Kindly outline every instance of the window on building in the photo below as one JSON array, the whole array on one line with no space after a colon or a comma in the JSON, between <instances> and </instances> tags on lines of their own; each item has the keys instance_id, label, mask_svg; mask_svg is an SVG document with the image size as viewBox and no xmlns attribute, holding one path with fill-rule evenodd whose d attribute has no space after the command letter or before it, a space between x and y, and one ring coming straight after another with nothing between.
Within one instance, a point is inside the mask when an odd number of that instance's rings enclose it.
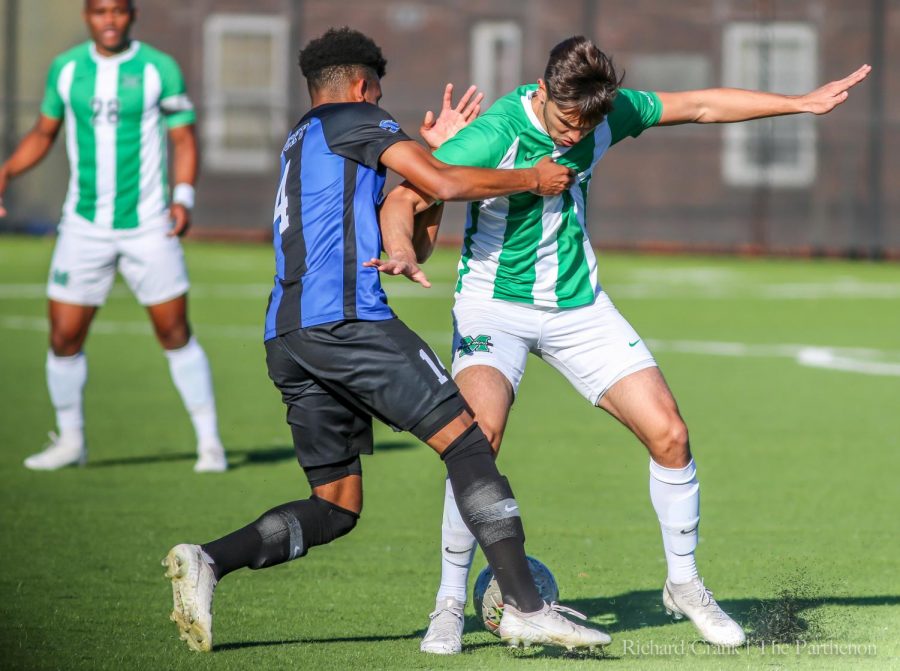
<instances>
[{"instance_id":1,"label":"window on building","mask_svg":"<svg viewBox=\"0 0 900 671\"><path fill-rule=\"evenodd\" d=\"M512 21L482 21L475 24L471 32L471 71L472 81L485 95L485 107L501 96L521 85L522 57L522 35L520 26Z\"/></svg>"},{"instance_id":2,"label":"window on building","mask_svg":"<svg viewBox=\"0 0 900 671\"><path fill-rule=\"evenodd\" d=\"M625 87L651 91L668 91L691 90L710 88L712 79L710 59L707 54L677 53L668 52L664 53L645 53L632 55L626 66L627 75Z\"/></svg>"},{"instance_id":3,"label":"window on building","mask_svg":"<svg viewBox=\"0 0 900 671\"><path fill-rule=\"evenodd\" d=\"M203 129L205 142L204 163L216 170L238 172L261 172L273 167L273 151L279 147L287 130L289 42L287 22L282 17L232 14L213 14L206 21L204 27L204 106Z\"/></svg>"},{"instance_id":4,"label":"window on building","mask_svg":"<svg viewBox=\"0 0 900 671\"><path fill-rule=\"evenodd\" d=\"M806 24L786 22L762 23L739 22L728 25L724 32L723 77L725 86L770 91L786 94L806 93L817 86L817 35L814 27ZM775 188L795 188L808 186L814 181L816 170L816 120L810 115L798 115L724 125L723 174L726 183L737 186L769 186Z\"/></svg>"}]
</instances>

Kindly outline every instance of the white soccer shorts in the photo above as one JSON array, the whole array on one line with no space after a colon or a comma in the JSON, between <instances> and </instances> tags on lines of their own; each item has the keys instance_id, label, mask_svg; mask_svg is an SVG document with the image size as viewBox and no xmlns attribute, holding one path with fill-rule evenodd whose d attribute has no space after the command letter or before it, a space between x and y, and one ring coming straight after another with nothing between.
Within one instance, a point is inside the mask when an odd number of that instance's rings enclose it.
<instances>
[{"instance_id":1,"label":"white soccer shorts","mask_svg":"<svg viewBox=\"0 0 900 671\"><path fill-rule=\"evenodd\" d=\"M454 324L452 371L454 377L470 366L484 365L494 367L505 375L516 393L524 373L527 356L530 351L555 368L586 398L594 405L617 381L630 374L656 365L653 356L638 334L617 310L605 292L601 291L592 305L569 309L545 308L502 300L458 296L453 310Z\"/></svg>"},{"instance_id":2,"label":"white soccer shorts","mask_svg":"<svg viewBox=\"0 0 900 671\"><path fill-rule=\"evenodd\" d=\"M170 230L167 221L162 225L130 230L92 230L81 224L61 224L49 271L47 294L50 299L71 304L90 306L103 306L112 286L118 269L141 305L148 306L163 303L185 294L190 287L182 248L179 239L165 235Z\"/></svg>"}]
</instances>

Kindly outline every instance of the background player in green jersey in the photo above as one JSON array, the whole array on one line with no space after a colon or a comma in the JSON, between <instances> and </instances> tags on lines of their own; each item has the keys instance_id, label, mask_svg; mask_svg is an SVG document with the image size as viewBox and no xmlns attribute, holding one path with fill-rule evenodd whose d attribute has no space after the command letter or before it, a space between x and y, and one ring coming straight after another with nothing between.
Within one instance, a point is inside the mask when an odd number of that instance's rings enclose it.
<instances>
[{"instance_id":1,"label":"background player in green jersey","mask_svg":"<svg viewBox=\"0 0 900 671\"><path fill-rule=\"evenodd\" d=\"M83 347L91 322L111 289L117 268L148 313L168 359L172 376L191 417L197 436L196 471L219 472L228 468L219 436L209 363L203 350L191 334L187 316L188 280L179 238L189 227L197 168L195 116L179 67L171 57L128 37L136 16L132 0L85 0L84 19L92 39L58 56L51 65L39 120L0 169L0 198L10 179L33 167L49 152L64 122L71 176L48 281L50 344L46 367L48 387L56 413L59 436L51 434L51 446L25 460L26 467L47 471L85 462L87 454L83 431L82 395L88 374ZM166 149L166 134L174 147L174 191L170 204Z\"/></svg>"},{"instance_id":2,"label":"background player in green jersey","mask_svg":"<svg viewBox=\"0 0 900 671\"><path fill-rule=\"evenodd\" d=\"M650 496L661 526L668 573L663 592L664 606L677 617L689 616L707 641L724 646L739 646L746 638L740 626L721 610L699 576L694 559L699 523L699 486L686 428L673 396L643 340L615 308L598 283L595 257L587 236L585 212L588 186L598 161L613 144L653 126L692 123L724 123L795 113L825 114L848 98L848 90L868 76L869 65L803 96L790 96L734 89L713 89L674 93L654 93L622 89L610 59L585 37L573 37L554 47L542 80L508 94L434 153L447 164L518 169L548 155L577 172L577 183L558 197L541 198L524 193L470 204L454 305L453 375L496 452L530 351L558 369L592 404L607 411L638 437L650 453ZM421 647L426 652L450 654L460 652L466 582L476 544L461 523L450 488L446 489L442 540L442 576L436 607ZM440 210L413 223L433 202L404 183L388 196L381 215L387 260L372 262L384 271L428 283L418 264L429 254L440 220Z\"/></svg>"}]
</instances>

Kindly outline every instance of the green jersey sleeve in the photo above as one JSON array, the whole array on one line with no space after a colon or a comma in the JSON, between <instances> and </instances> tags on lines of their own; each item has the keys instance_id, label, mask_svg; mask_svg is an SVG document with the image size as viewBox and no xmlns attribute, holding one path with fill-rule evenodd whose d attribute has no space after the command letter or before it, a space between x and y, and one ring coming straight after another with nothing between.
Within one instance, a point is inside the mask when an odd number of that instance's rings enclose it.
<instances>
[{"instance_id":1,"label":"green jersey sleeve","mask_svg":"<svg viewBox=\"0 0 900 671\"><path fill-rule=\"evenodd\" d=\"M65 111L65 106L59 91L58 83L61 70L64 63L59 59L55 59L48 72L44 95L40 110L41 114L52 119L62 119Z\"/></svg>"},{"instance_id":2,"label":"green jersey sleeve","mask_svg":"<svg viewBox=\"0 0 900 671\"><path fill-rule=\"evenodd\" d=\"M652 92L627 89L619 89L614 104L614 110L606 117L610 127L612 138L611 144L615 144L627 137L638 137L644 130L657 124L662 114L662 104L656 93Z\"/></svg>"},{"instance_id":3,"label":"green jersey sleeve","mask_svg":"<svg viewBox=\"0 0 900 671\"><path fill-rule=\"evenodd\" d=\"M439 147L434 153L435 158L447 164L472 167L497 168L514 139L516 134L509 121L499 114L493 114L489 111L475 120Z\"/></svg>"},{"instance_id":4,"label":"green jersey sleeve","mask_svg":"<svg viewBox=\"0 0 900 671\"><path fill-rule=\"evenodd\" d=\"M160 53L158 59L154 64L158 69L161 81L160 108L165 117L167 126L171 128L192 124L196 122L196 117L193 105L187 93L183 76L180 68L175 60L167 55Z\"/></svg>"}]
</instances>

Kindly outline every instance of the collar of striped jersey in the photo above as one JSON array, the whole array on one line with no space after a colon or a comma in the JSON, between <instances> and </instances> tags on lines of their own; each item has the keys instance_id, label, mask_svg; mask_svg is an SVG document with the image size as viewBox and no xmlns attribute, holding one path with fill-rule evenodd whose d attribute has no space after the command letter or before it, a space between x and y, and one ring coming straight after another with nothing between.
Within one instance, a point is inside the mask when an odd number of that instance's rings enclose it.
<instances>
[{"instance_id":1,"label":"collar of striped jersey","mask_svg":"<svg viewBox=\"0 0 900 671\"><path fill-rule=\"evenodd\" d=\"M89 47L89 51L92 59L98 63L113 64L121 63L131 59L137 52L141 43L137 40L131 40L129 47L125 50L112 56L103 56L97 51L96 44L92 41Z\"/></svg>"},{"instance_id":2,"label":"collar of striped jersey","mask_svg":"<svg viewBox=\"0 0 900 671\"><path fill-rule=\"evenodd\" d=\"M549 136L548 132L543 126L534 111L532 101L537 93L537 88L526 92L521 98L523 108L528 118L536 129L543 134Z\"/></svg>"}]
</instances>

